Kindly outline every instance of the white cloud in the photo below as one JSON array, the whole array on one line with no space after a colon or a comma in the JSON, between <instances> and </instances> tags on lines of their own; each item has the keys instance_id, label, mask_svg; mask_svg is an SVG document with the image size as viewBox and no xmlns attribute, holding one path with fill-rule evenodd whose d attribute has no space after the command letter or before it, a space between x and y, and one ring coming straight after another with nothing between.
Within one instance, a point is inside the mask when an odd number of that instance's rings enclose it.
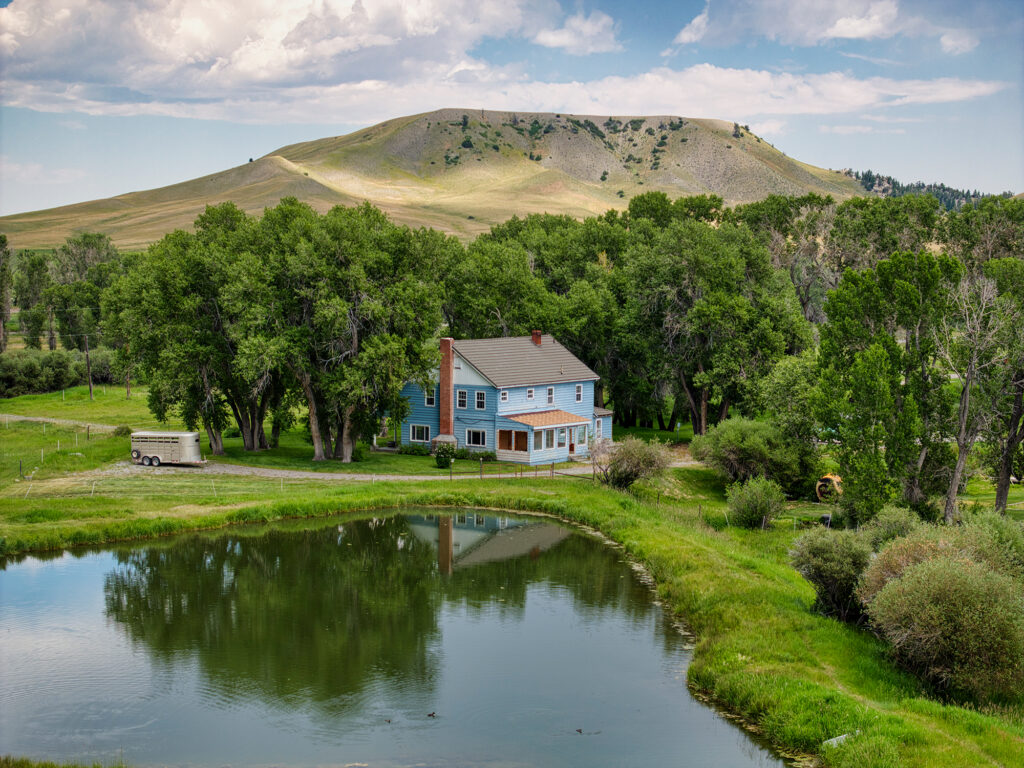
<instances>
[{"instance_id":1,"label":"white cloud","mask_svg":"<svg viewBox=\"0 0 1024 768\"><path fill-rule=\"evenodd\" d=\"M5 156L0 156L0 175L7 183L14 182L29 185L40 185L55 186L72 184L86 178L85 170L73 168L48 168L38 163L32 162L19 162L12 160Z\"/></svg>"},{"instance_id":2,"label":"white cloud","mask_svg":"<svg viewBox=\"0 0 1024 768\"><path fill-rule=\"evenodd\" d=\"M680 45L686 45L698 42L703 38L707 31L710 0L708 0L702 12L688 23L676 36L673 41L673 44Z\"/></svg>"},{"instance_id":3,"label":"white cloud","mask_svg":"<svg viewBox=\"0 0 1024 768\"><path fill-rule=\"evenodd\" d=\"M871 134L903 134L906 132L903 128L880 129L874 126L864 125L840 125L824 126L819 126L820 133L830 133L840 135Z\"/></svg>"},{"instance_id":4,"label":"white cloud","mask_svg":"<svg viewBox=\"0 0 1024 768\"><path fill-rule=\"evenodd\" d=\"M581 12L568 17L562 27L557 29L541 29L533 38L534 42L545 47L560 48L573 55L586 55L595 53L616 52L624 50L616 38L615 22L610 16L600 11L593 11L588 18Z\"/></svg>"},{"instance_id":5,"label":"white cloud","mask_svg":"<svg viewBox=\"0 0 1024 768\"><path fill-rule=\"evenodd\" d=\"M677 34L673 45L685 45L697 42L727 45L745 41L751 37L762 37L785 45L812 46L839 40L875 40L903 36L939 38L943 51L950 53L964 53L979 44L976 35L957 26L959 19L950 17L950 3L944 9L924 0L713 0L708 0L702 12ZM875 63L888 63L877 58Z\"/></svg>"},{"instance_id":6,"label":"white cloud","mask_svg":"<svg viewBox=\"0 0 1024 768\"><path fill-rule=\"evenodd\" d=\"M0 9L0 44L11 54L5 57L0 90L5 104L44 111L116 115L162 115L260 123L304 122L362 124L445 106L606 114L675 114L694 117L748 116L752 120L800 114L856 114L904 105L962 101L1002 91L1008 83L954 78L924 80L860 79L843 72L816 74L728 68L702 64L679 70L661 66L640 74L558 83L527 77L520 65L494 66L471 53L487 38L541 39L580 52L617 47L613 19L598 11L568 17L559 28L560 7L551 0L354 0L251 0L242 10L227 0L142 0L128 5L112 0L39 0ZM809 17L800 34L818 40L827 30L853 34L853 22L837 25L841 19L869 19L888 12L886 2L795 0L766 0L787 19L790 6ZM716 9L730 0L705 6L710 31ZM560 34L574 28L580 30L575 43Z\"/></svg>"},{"instance_id":7,"label":"white cloud","mask_svg":"<svg viewBox=\"0 0 1024 768\"><path fill-rule=\"evenodd\" d=\"M837 38L858 39L865 39L891 37L897 30L896 24L899 13L897 3L893 0L880 0L870 4L867 9L855 14L841 17L834 22L830 28L822 34L825 39Z\"/></svg>"},{"instance_id":8,"label":"white cloud","mask_svg":"<svg viewBox=\"0 0 1024 768\"><path fill-rule=\"evenodd\" d=\"M905 66L904 62L881 57L875 57L862 54L839 51L840 55L845 57L864 61L881 66Z\"/></svg>"},{"instance_id":9,"label":"white cloud","mask_svg":"<svg viewBox=\"0 0 1024 768\"><path fill-rule=\"evenodd\" d=\"M769 119L758 122L751 123L751 130L755 135L765 137L777 137L785 134L787 126L786 121L774 119Z\"/></svg>"},{"instance_id":10,"label":"white cloud","mask_svg":"<svg viewBox=\"0 0 1024 768\"><path fill-rule=\"evenodd\" d=\"M971 33L965 30L951 30L942 35L940 39L940 44L944 52L957 55L972 51L979 43L979 39Z\"/></svg>"}]
</instances>

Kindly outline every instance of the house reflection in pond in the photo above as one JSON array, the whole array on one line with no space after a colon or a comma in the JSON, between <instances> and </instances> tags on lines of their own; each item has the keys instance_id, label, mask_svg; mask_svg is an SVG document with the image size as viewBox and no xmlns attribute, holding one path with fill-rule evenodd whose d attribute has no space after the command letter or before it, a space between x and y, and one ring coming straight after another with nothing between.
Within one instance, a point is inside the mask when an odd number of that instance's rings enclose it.
<instances>
[{"instance_id":1,"label":"house reflection in pond","mask_svg":"<svg viewBox=\"0 0 1024 768\"><path fill-rule=\"evenodd\" d=\"M535 522L471 513L460 513L455 515L429 516L411 516L407 518L410 532L419 539L434 546L438 553L438 567L441 574L451 574L455 569L531 555L535 557L567 538L571 531L549 523Z\"/></svg>"}]
</instances>

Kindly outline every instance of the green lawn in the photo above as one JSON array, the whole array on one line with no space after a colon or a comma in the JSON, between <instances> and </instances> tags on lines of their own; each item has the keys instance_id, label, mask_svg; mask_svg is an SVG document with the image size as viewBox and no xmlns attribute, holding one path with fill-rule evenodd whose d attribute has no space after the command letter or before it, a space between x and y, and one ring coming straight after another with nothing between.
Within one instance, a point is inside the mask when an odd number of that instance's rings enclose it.
<instances>
[{"instance_id":1,"label":"green lawn","mask_svg":"<svg viewBox=\"0 0 1024 768\"><path fill-rule=\"evenodd\" d=\"M990 508L994 504L995 494L995 488L992 482L982 477L975 476L969 480L965 494L962 498L968 502L977 502ZM1024 520L1024 484L1010 485L1007 514L1019 520Z\"/></svg>"},{"instance_id":2,"label":"green lawn","mask_svg":"<svg viewBox=\"0 0 1024 768\"><path fill-rule=\"evenodd\" d=\"M146 403L148 391L146 387L133 387L131 399L126 399L124 387L94 386L94 399L90 401L88 386L76 386L61 392L21 396L13 398L0 399L0 413L72 420L92 423L114 425L127 425L134 429L184 429L183 425L174 418L167 423L160 423L150 412Z\"/></svg>"},{"instance_id":3,"label":"green lawn","mask_svg":"<svg viewBox=\"0 0 1024 768\"><path fill-rule=\"evenodd\" d=\"M654 440L670 444L689 444L693 437L693 429L691 423L681 423L675 432L655 428L637 427L624 427L617 425L613 425L613 439L620 440L626 436L634 436L645 440L649 442Z\"/></svg>"}]
</instances>

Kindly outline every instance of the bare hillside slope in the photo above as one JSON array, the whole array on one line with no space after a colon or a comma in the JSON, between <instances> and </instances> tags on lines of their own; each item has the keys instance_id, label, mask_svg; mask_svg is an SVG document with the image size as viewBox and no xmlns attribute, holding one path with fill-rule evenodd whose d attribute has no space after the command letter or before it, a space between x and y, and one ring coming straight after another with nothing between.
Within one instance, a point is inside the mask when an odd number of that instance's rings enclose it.
<instances>
[{"instance_id":1,"label":"bare hillside slope","mask_svg":"<svg viewBox=\"0 0 1024 768\"><path fill-rule=\"evenodd\" d=\"M187 228L206 205L231 200L254 214L292 194L319 209L369 200L400 222L415 226L431 226L468 237L516 214L547 212L582 217L625 206L631 196L656 189L673 196L716 193L732 204L753 201L771 194L800 194L811 191L843 199L863 193L856 182L840 173L799 163L742 128L737 133L732 123L665 116L625 117L446 109L388 121L350 134L283 147L249 164L171 186L53 209L0 218L0 228L17 248L57 246L66 236L83 231L107 232L120 247L140 247L176 228Z\"/></svg>"}]
</instances>

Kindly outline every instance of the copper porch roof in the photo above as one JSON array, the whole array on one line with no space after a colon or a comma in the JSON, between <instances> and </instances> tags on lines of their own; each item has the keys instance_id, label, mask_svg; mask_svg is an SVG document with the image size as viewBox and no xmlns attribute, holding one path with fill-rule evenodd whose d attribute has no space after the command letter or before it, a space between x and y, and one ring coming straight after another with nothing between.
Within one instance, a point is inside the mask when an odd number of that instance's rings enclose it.
<instances>
[{"instance_id":1,"label":"copper porch roof","mask_svg":"<svg viewBox=\"0 0 1024 768\"><path fill-rule=\"evenodd\" d=\"M505 418L534 428L541 427L557 426L581 424L589 424L589 419L562 410L555 409L543 411L538 411L515 414L498 414Z\"/></svg>"}]
</instances>

